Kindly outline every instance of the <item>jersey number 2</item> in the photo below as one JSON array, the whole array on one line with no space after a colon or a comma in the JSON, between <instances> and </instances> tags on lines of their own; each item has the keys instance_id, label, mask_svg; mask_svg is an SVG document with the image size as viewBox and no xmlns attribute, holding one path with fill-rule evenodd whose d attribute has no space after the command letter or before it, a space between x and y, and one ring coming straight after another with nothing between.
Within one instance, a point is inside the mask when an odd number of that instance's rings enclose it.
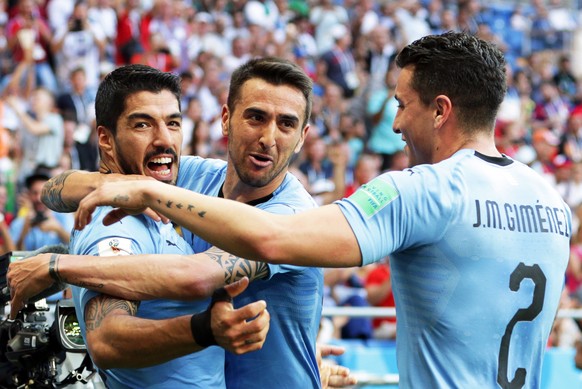
<instances>
[{"instance_id":1,"label":"jersey number 2","mask_svg":"<svg viewBox=\"0 0 582 389\"><path fill-rule=\"evenodd\" d=\"M521 282L527 278L531 279L534 284L534 290L532 302L527 308L519 309L508 324L501 342L498 365L498 372L497 383L504 389L515 389L522 388L525 383L526 373L526 368L518 368L515 373L513 380L509 381L508 374L508 359L512 332L517 322L524 321L531 321L542 311L546 286L546 278L539 265L528 266L521 262L512 273L510 277L510 289L515 292L519 290Z\"/></svg>"}]
</instances>

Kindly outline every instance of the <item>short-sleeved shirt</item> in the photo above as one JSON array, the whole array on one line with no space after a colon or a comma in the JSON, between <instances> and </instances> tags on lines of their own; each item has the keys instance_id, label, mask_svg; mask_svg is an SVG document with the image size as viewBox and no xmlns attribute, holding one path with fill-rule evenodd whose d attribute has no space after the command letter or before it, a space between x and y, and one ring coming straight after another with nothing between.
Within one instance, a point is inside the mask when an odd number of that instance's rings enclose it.
<instances>
[{"instance_id":1,"label":"short-sleeved shirt","mask_svg":"<svg viewBox=\"0 0 582 389\"><path fill-rule=\"evenodd\" d=\"M24 249L30 251L35 250L47 245L65 244L56 232L52 231L43 231L37 226L32 226L29 230L23 241ZM51 213L63 229L68 232L72 230L74 225L74 219L72 214L66 213L59 213L47 210L46 213ZM14 219L10 225L10 232L12 239L16 242L20 238L25 222L25 216Z\"/></svg>"},{"instance_id":2,"label":"short-sleeved shirt","mask_svg":"<svg viewBox=\"0 0 582 389\"><path fill-rule=\"evenodd\" d=\"M99 207L94 214L92 223L81 231L74 231L71 241L69 251L73 254L107 256L116 255L159 254L176 254L189 255L193 253L191 247L180 237L171 224L156 222L142 215L124 218L122 222L105 227L102 223L102 219L112 209L108 207ZM182 387L206 389L211 388L224 388L224 350L213 345L201 351L180 357L152 367L131 369L111 369L99 371L106 382L107 388L178 388ZM137 311L137 316L146 319L160 319L171 318L202 311L207 308L209 301L177 301L157 299L159 300L142 301ZM83 336L86 340L85 314L85 305L100 293L73 286L73 298Z\"/></svg>"},{"instance_id":3,"label":"short-sleeved shirt","mask_svg":"<svg viewBox=\"0 0 582 389\"><path fill-rule=\"evenodd\" d=\"M259 351L237 356L227 352L225 372L228 389L249 388L320 388L320 379L315 353L315 344L320 321L323 295L323 275L321 269L284 265L269 264L269 275L266 279L253 281L241 295L235 298L235 306L240 307L260 299L265 300L271 317L270 328L263 348ZM226 177L226 163L220 160L204 159L197 157L182 157L177 185L196 192L217 197ZM271 213L290 214L315 207L315 202L300 183L292 174L288 173L282 183L266 201L254 205ZM183 229L184 239L191 244L195 252L199 253L207 250L211 245Z\"/></svg>"},{"instance_id":4,"label":"short-sleeved shirt","mask_svg":"<svg viewBox=\"0 0 582 389\"><path fill-rule=\"evenodd\" d=\"M569 208L554 189L528 167L512 159L487 157L472 150L461 150L445 161L432 165L422 165L400 172L385 173L362 187L348 199L337 202L355 234L361 250L364 265L389 255L398 321L397 334L398 343L397 356L401 388L491 388L525 373L523 388L539 388L543 355L562 291L571 235L571 216Z\"/></svg>"}]
</instances>

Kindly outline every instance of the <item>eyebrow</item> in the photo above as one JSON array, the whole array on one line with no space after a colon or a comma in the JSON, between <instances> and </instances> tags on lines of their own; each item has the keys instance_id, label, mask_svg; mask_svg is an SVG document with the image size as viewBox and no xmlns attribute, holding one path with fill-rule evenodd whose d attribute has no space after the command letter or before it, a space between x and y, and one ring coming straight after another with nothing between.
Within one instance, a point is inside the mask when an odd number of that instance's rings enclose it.
<instances>
[{"instance_id":1,"label":"eyebrow","mask_svg":"<svg viewBox=\"0 0 582 389\"><path fill-rule=\"evenodd\" d=\"M299 123L299 119L296 115L288 114L282 114L277 116L278 121L279 120L287 120L291 121L295 123ZM267 112L263 110L256 108L251 108L253 107L245 109L244 114L252 114L267 115Z\"/></svg>"},{"instance_id":2,"label":"eyebrow","mask_svg":"<svg viewBox=\"0 0 582 389\"><path fill-rule=\"evenodd\" d=\"M150 114L138 112L137 113L133 113L129 115L128 115L127 119L129 120L142 119L150 120L154 120L154 119ZM182 114L180 112L176 112L165 117L172 119L182 118Z\"/></svg>"}]
</instances>

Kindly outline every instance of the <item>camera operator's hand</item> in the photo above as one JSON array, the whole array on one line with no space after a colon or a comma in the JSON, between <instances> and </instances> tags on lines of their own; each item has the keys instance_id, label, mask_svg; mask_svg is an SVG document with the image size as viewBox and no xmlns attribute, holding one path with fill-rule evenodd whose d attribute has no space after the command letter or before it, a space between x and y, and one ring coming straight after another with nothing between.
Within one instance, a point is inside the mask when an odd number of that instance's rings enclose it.
<instances>
[{"instance_id":1,"label":"camera operator's hand","mask_svg":"<svg viewBox=\"0 0 582 389\"><path fill-rule=\"evenodd\" d=\"M24 260L11 263L7 273L7 283L9 287L11 297L10 318L15 319L18 313L30 298L39 294L53 285L54 281L49 274L49 263L51 254L41 254L35 257L28 258Z\"/></svg>"},{"instance_id":2,"label":"camera operator's hand","mask_svg":"<svg viewBox=\"0 0 582 389\"><path fill-rule=\"evenodd\" d=\"M232 303L227 301L219 301L215 302L211 310L211 330L219 346L235 354L242 354L261 349L266 339L266 336L269 328L270 316L266 308L266 302L262 300L249 304L238 309L234 309ZM249 280L245 277L238 281L224 287L230 297L235 297L244 291L249 284Z\"/></svg>"}]
</instances>

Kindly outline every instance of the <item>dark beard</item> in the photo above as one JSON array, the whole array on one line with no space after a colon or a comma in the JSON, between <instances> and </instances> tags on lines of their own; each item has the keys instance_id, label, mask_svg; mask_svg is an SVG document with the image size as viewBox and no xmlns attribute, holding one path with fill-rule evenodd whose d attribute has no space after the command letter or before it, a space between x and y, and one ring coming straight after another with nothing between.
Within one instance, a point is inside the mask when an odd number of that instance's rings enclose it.
<instances>
[{"instance_id":1,"label":"dark beard","mask_svg":"<svg viewBox=\"0 0 582 389\"><path fill-rule=\"evenodd\" d=\"M138 175L142 175L142 172L136 171L128 161L124 159L123 153L118 153L117 158L119 166L123 174L127 175L132 174ZM176 166L177 171L179 171L179 164L180 162L179 157L174 149L168 148L170 149L157 149L152 152L148 153L145 157L146 162L155 155L162 154L169 154L173 156ZM176 183L177 173L175 178L170 182L163 181L168 184L175 185ZM121 150L118 146L116 150Z\"/></svg>"}]
</instances>

